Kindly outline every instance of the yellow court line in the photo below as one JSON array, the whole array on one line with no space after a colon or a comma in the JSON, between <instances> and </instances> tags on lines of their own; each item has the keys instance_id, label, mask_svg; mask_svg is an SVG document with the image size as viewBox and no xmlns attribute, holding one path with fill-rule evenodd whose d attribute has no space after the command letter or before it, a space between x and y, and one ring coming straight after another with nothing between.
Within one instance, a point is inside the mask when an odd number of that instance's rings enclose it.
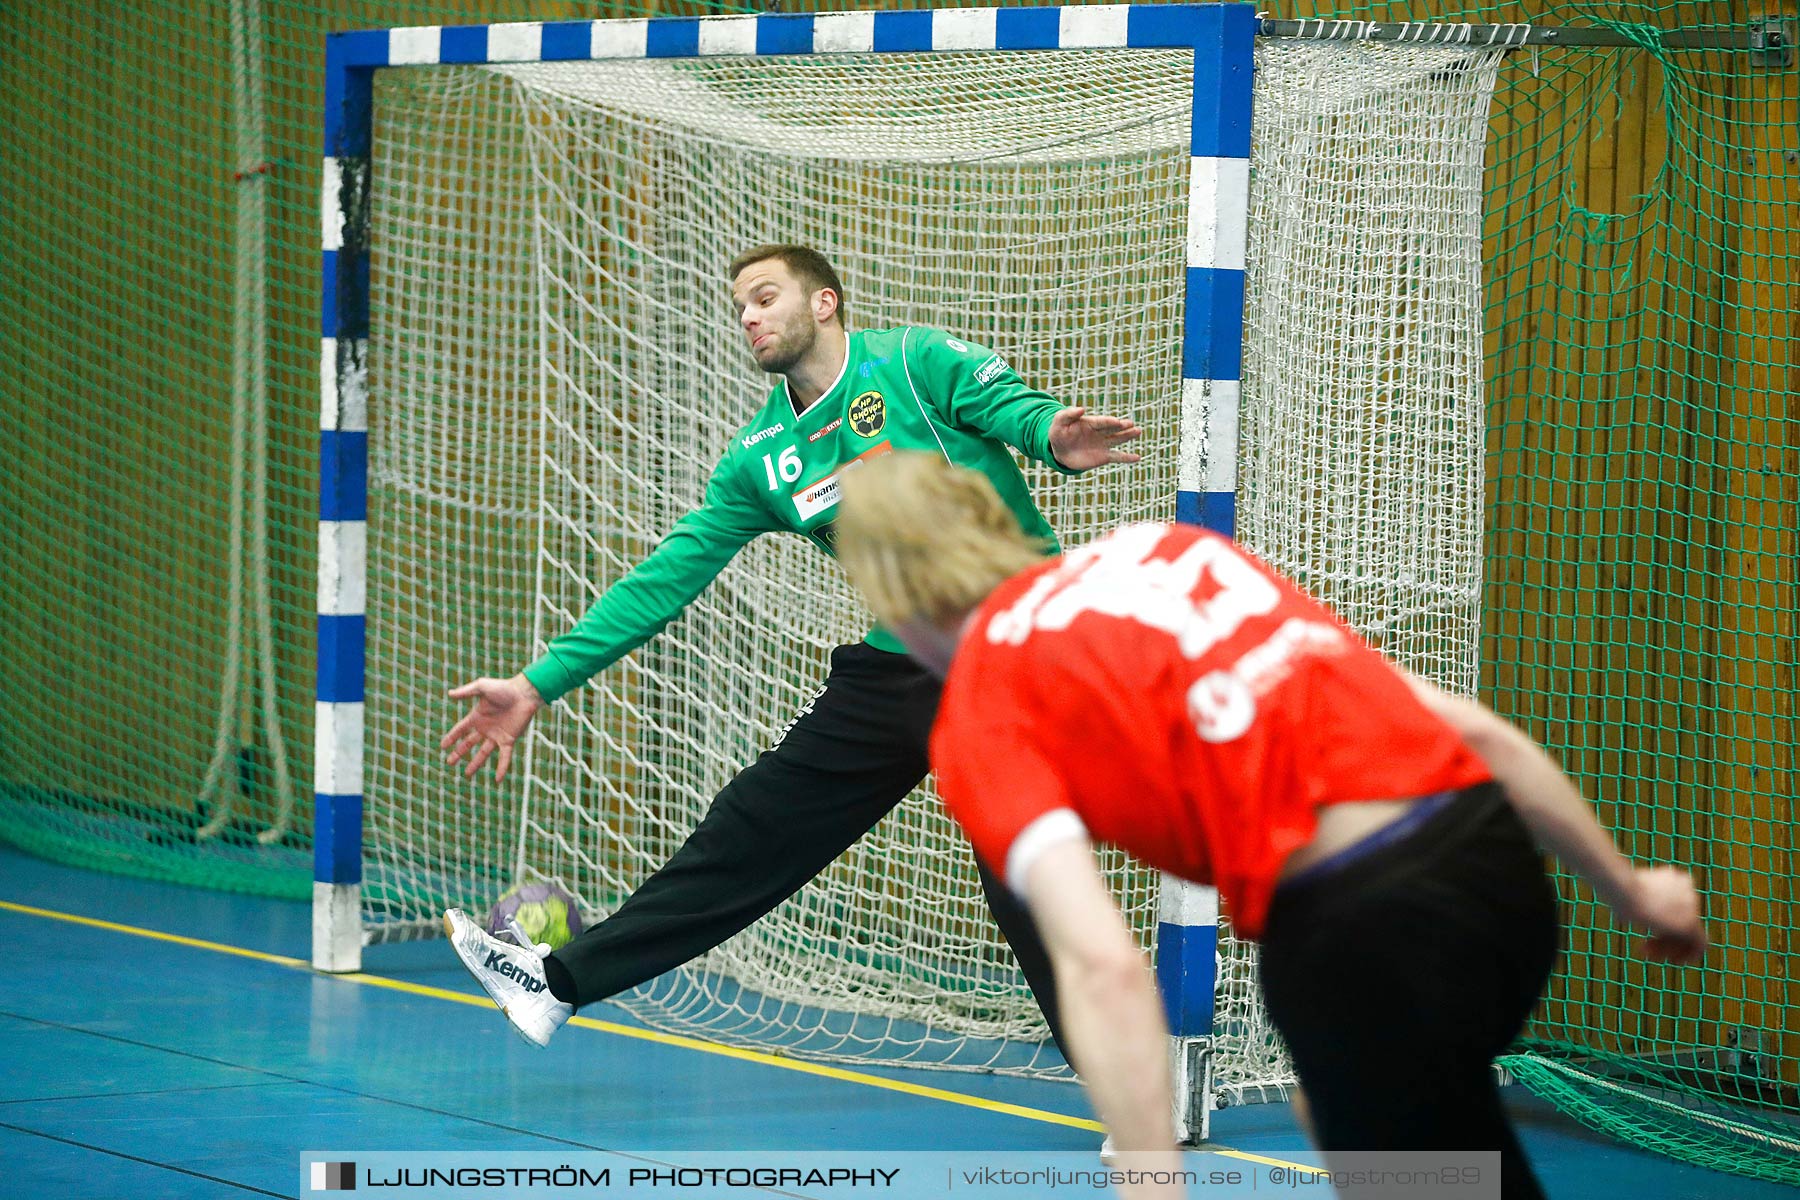
<instances>
[{"instance_id":1,"label":"yellow court line","mask_svg":"<svg viewBox=\"0 0 1800 1200\"><path fill-rule=\"evenodd\" d=\"M567 1023L620 1036L783 1069L1045 1122L1100 1132L1105 1128L1096 1121L886 1078L801 1060L578 1016ZM313 973L308 961L0 900L0 909L246 958ZM484 1008L493 1007L487 997L363 973L318 973L327 978Z\"/></svg>"},{"instance_id":2,"label":"yellow court line","mask_svg":"<svg viewBox=\"0 0 1800 1200\"><path fill-rule=\"evenodd\" d=\"M1325 1175L1330 1173L1329 1168L1296 1163L1289 1161L1237 1150L1221 1149L1211 1152L1223 1156L1271 1166L1279 1166L1316 1175Z\"/></svg>"},{"instance_id":3,"label":"yellow court line","mask_svg":"<svg viewBox=\"0 0 1800 1200\"><path fill-rule=\"evenodd\" d=\"M842 1068L577 1016L566 1023L619 1036L758 1064L815 1076L1057 1125L1104 1133L1104 1126L1096 1121L848 1070ZM263 962L315 974L307 960L268 953L0 900L0 910L66 922ZM316 972L326 978L478 1007L491 1007L492 1001L486 997L362 973L335 974ZM1202 1148L1204 1152L1307 1171L1323 1169L1231 1150Z\"/></svg>"},{"instance_id":4,"label":"yellow court line","mask_svg":"<svg viewBox=\"0 0 1800 1200\"><path fill-rule=\"evenodd\" d=\"M589 1018L575 1015L566 1024L594 1029L618 1036L779 1068L785 1070L983 1109L988 1111L1103 1133L1105 1128L1096 1121L881 1077L807 1061ZM486 997L360 973L328 976L336 979L464 1004L492 1008L492 1001Z\"/></svg>"},{"instance_id":5,"label":"yellow court line","mask_svg":"<svg viewBox=\"0 0 1800 1200\"><path fill-rule=\"evenodd\" d=\"M231 955L298 969L310 969L310 964L300 959L261 952L214 942L50 910L43 909L0 900L0 909L50 919Z\"/></svg>"}]
</instances>

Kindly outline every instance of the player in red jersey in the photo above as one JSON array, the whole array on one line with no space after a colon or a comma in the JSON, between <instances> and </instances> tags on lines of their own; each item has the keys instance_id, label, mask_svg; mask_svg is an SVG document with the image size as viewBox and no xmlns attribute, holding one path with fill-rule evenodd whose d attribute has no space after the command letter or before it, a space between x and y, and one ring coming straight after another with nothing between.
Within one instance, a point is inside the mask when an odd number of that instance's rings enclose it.
<instances>
[{"instance_id":1,"label":"player in red jersey","mask_svg":"<svg viewBox=\"0 0 1800 1200\"><path fill-rule=\"evenodd\" d=\"M1262 983L1270 1016L1289 1044L1323 1150L1500 1150L1505 1196L1541 1196L1501 1105L1490 1061L1517 1036L1541 993L1558 948L1557 898L1533 839L1580 873L1623 922L1650 932L1649 957L1695 963L1707 945L1692 879L1676 867L1634 868L1618 851L1574 786L1538 745L1489 710L1396 669L1319 604L1228 539L1192 526L1131 524L1059 559L1043 560L984 479L925 455L896 455L845 477L840 557L878 616L925 666L947 677L930 748L944 801L979 853L1027 901L1051 953L1072 1054L1120 1151L1174 1152L1164 1018L1144 963L1097 867L1090 844L1113 843L1162 870L1220 888L1238 933L1262 940Z\"/></svg>"}]
</instances>

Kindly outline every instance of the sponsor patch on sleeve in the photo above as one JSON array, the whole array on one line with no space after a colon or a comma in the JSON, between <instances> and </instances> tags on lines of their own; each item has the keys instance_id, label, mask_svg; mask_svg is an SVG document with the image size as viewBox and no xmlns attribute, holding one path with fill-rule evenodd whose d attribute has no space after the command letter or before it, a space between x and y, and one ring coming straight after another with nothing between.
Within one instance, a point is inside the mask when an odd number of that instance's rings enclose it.
<instances>
[{"instance_id":1,"label":"sponsor patch on sleeve","mask_svg":"<svg viewBox=\"0 0 1800 1200\"><path fill-rule=\"evenodd\" d=\"M981 384L985 385L989 384L1011 368L1005 359L998 354L993 354L978 366L975 372L975 378Z\"/></svg>"}]
</instances>

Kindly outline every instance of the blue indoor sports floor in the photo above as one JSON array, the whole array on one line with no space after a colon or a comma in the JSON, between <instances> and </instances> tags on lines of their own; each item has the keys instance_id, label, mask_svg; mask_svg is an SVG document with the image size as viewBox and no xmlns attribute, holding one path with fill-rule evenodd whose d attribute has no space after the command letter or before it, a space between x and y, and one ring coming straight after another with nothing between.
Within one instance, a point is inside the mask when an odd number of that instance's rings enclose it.
<instances>
[{"instance_id":1,"label":"blue indoor sports floor","mask_svg":"<svg viewBox=\"0 0 1800 1200\"><path fill-rule=\"evenodd\" d=\"M606 1004L588 1009L544 1051L517 1039L441 941L370 948L362 976L326 977L307 968L311 917L306 905L218 894L61 867L0 846L0 1047L0 1197L60 1198L297 1196L302 1151L609 1151L640 1162L658 1151L967 1150L1092 1152L1100 1138L1080 1090L1068 1084L872 1067L820 1073L804 1064L652 1035ZM1792 1199L1790 1190L1703 1170L1610 1144L1509 1088L1527 1146L1552 1200ZM1285 1105L1255 1105L1217 1114L1214 1147L1277 1160L1315 1162Z\"/></svg>"}]
</instances>

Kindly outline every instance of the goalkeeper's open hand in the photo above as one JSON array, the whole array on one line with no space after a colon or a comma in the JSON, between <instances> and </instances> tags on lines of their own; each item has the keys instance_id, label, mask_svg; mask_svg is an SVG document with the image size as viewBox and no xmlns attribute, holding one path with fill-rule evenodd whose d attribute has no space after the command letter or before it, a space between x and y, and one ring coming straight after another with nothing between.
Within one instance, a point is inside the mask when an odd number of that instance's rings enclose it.
<instances>
[{"instance_id":1,"label":"goalkeeper's open hand","mask_svg":"<svg viewBox=\"0 0 1800 1200\"><path fill-rule=\"evenodd\" d=\"M1134 463L1140 461L1140 455L1116 447L1140 437L1143 432L1132 419L1094 414L1081 407L1065 407L1053 418L1049 433L1050 448L1057 462L1070 471L1081 471L1111 463Z\"/></svg>"},{"instance_id":2,"label":"goalkeeper's open hand","mask_svg":"<svg viewBox=\"0 0 1800 1200\"><path fill-rule=\"evenodd\" d=\"M503 780L509 768L513 745L524 732L543 703L541 696L523 674L510 679L480 678L448 691L452 699L473 699L471 710L449 730L440 743L440 749L447 751L446 763L454 765L469 757L464 773L472 778L491 757L498 753L495 775L496 782Z\"/></svg>"}]
</instances>

